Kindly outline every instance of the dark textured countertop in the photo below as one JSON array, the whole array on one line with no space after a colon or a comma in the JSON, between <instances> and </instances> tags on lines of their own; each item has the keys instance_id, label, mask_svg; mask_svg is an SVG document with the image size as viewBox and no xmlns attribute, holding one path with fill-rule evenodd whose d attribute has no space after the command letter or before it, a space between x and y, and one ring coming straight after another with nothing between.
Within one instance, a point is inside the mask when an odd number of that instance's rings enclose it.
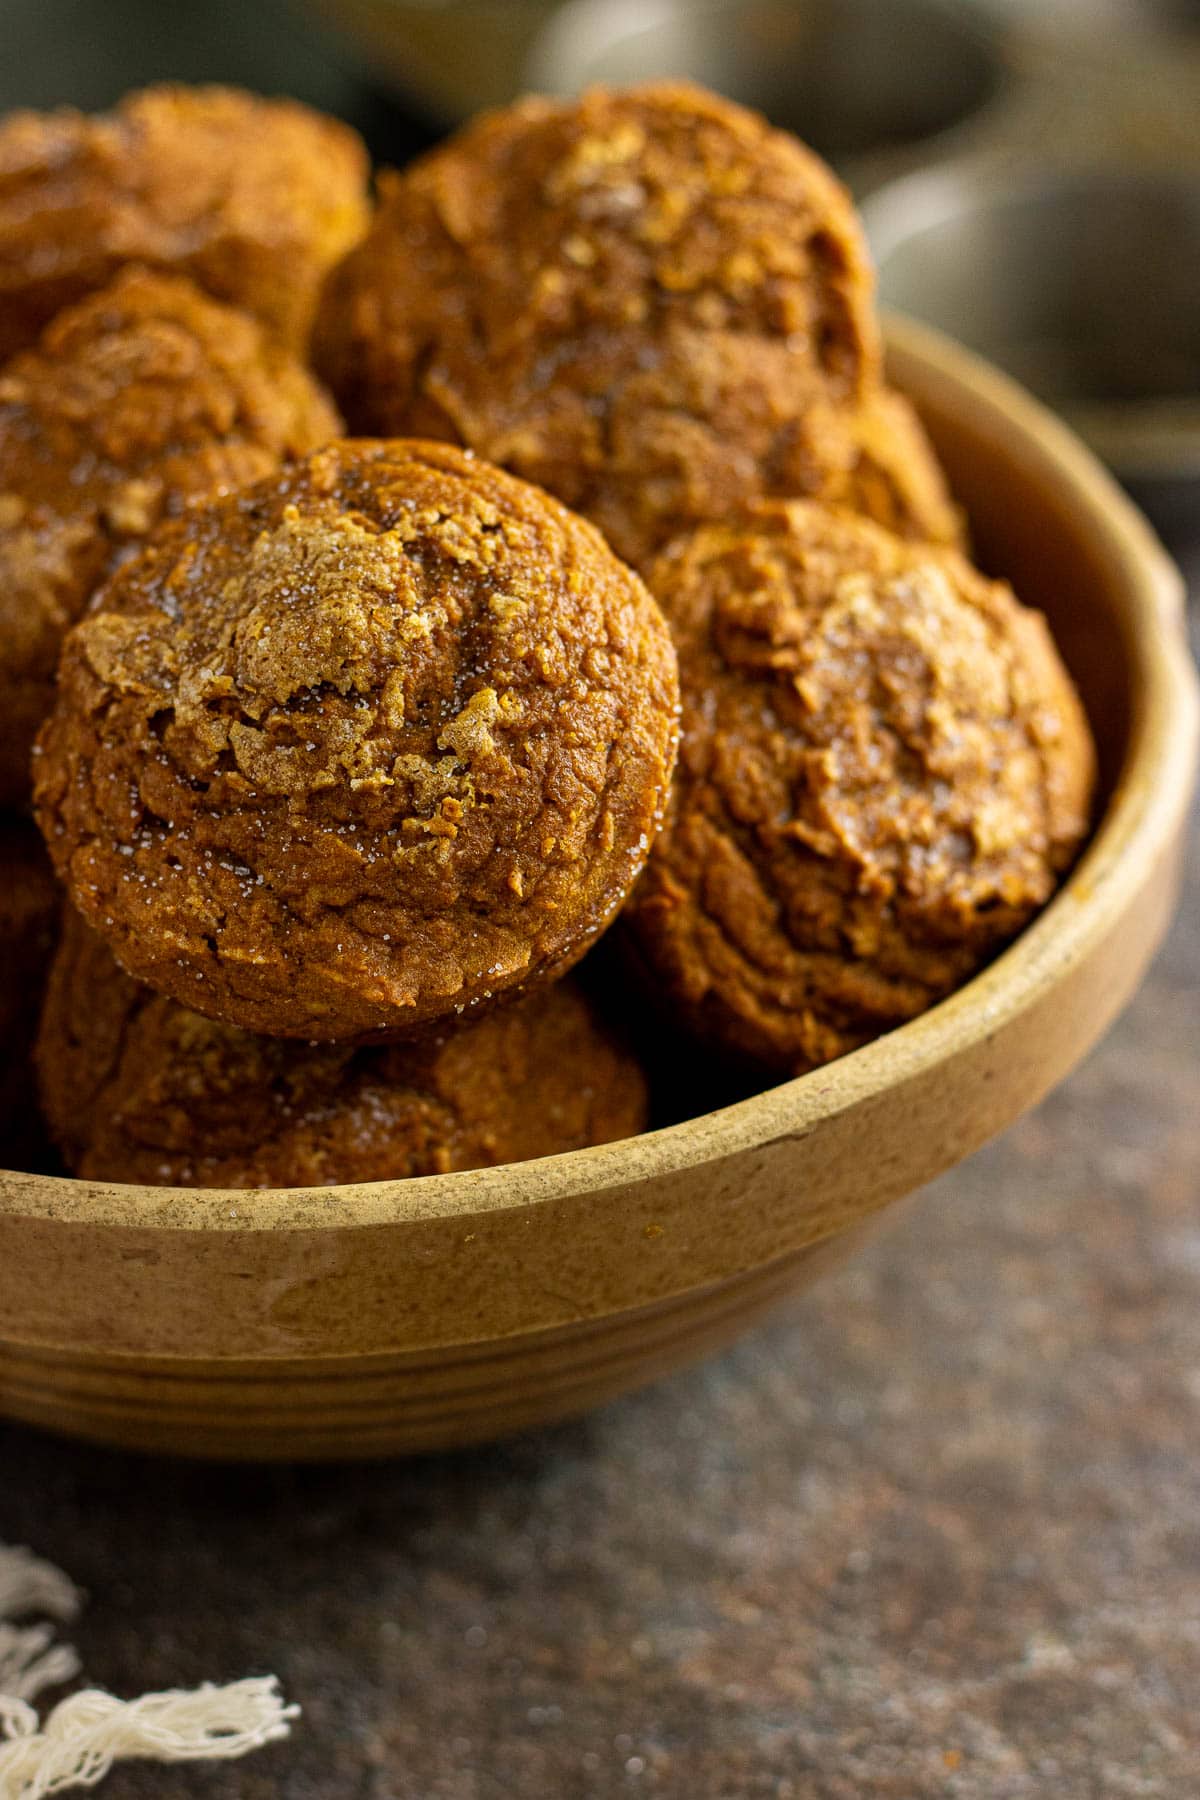
<instances>
[{"instance_id":1,"label":"dark textured countertop","mask_svg":"<svg viewBox=\"0 0 1200 1800\"><path fill-rule=\"evenodd\" d=\"M1200 1779L1200 820L1181 918L1139 997L1101 1049L1036 1113L913 1203L889 1235L724 1357L582 1422L485 1452L386 1466L248 1472L155 1464L0 1427L0 1534L61 1562L91 1593L76 1639L90 1679L123 1694L273 1670L305 1711L292 1740L235 1765L118 1771L102 1790L112 1800L568 1800L641 1793L687 1800L1196 1800Z\"/></svg>"}]
</instances>

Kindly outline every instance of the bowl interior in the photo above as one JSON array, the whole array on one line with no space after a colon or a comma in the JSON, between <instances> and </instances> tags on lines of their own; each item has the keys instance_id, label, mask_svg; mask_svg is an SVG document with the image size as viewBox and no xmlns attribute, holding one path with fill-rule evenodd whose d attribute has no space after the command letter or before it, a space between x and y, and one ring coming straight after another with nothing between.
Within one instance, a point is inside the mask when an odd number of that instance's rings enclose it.
<instances>
[{"instance_id":1,"label":"bowl interior","mask_svg":"<svg viewBox=\"0 0 1200 1800\"><path fill-rule=\"evenodd\" d=\"M731 1156L770 1140L782 1119L815 1120L892 1084L897 1067L932 1068L967 1038L986 1035L1044 979L1045 953L1065 920L1077 941L1101 924L1085 926L1072 902L1088 888L1088 870L1128 855L1130 837L1164 830L1161 820L1146 822L1146 757L1174 763L1164 774L1159 810L1178 805L1191 754L1187 729L1167 753L1160 734L1148 751L1142 725L1173 704L1190 720L1182 675L1165 646L1162 609L1177 602L1175 576L1150 532L1104 475L1063 430L1003 379L921 326L893 318L887 322L890 377L914 399L970 519L978 561L991 572L1009 578L1023 601L1044 611L1080 691L1097 740L1102 774L1096 840L1068 889L989 969L931 1012L817 1073L765 1089L761 1077L726 1068L651 1021L606 941L585 966L600 1001L620 1013L648 1067L656 1096L651 1130L638 1139L508 1167L361 1187L255 1196L256 1215L263 1221L327 1221L330 1198L344 1198L359 1222L455 1216L465 1210L518 1211L535 1195L597 1192L692 1168L711 1155ZM221 1231L240 1216L220 1194L55 1181L35 1190L36 1177L0 1177L0 1210L32 1204L76 1217L161 1219Z\"/></svg>"},{"instance_id":2,"label":"bowl interior","mask_svg":"<svg viewBox=\"0 0 1200 1800\"><path fill-rule=\"evenodd\" d=\"M925 330L889 324L889 373L917 401L971 517L982 557L1048 613L1084 694L1105 760L1109 793L1092 843L1061 893L1005 953L946 1002L835 1064L707 1113L700 1088L678 1080L681 1120L624 1142L499 1168L358 1186L253 1193L147 1188L0 1173L0 1412L145 1447L242 1456L377 1453L466 1442L591 1406L728 1340L786 1291L816 1278L896 1201L961 1159L1039 1100L1098 1038L1134 988L1171 912L1197 739L1196 694L1179 635L1180 585L1145 524L1071 436L1001 377Z\"/></svg>"},{"instance_id":3,"label":"bowl interior","mask_svg":"<svg viewBox=\"0 0 1200 1800\"><path fill-rule=\"evenodd\" d=\"M567 93L593 82L619 84L665 76L688 77L767 114L777 125L793 130L825 156L837 162L928 139L956 125L985 105L1001 85L1002 67L994 47L969 14L931 0L577 0L558 15L535 46L526 73L530 85Z\"/></svg>"}]
</instances>

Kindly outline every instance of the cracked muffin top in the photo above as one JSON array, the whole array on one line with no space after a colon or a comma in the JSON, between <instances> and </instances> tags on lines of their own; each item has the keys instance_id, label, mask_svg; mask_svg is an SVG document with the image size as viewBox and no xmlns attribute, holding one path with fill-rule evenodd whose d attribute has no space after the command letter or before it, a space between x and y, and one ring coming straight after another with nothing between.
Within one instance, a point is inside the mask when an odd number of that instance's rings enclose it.
<instances>
[{"instance_id":1,"label":"cracked muffin top","mask_svg":"<svg viewBox=\"0 0 1200 1800\"><path fill-rule=\"evenodd\" d=\"M62 638L115 558L194 495L216 495L260 478L337 434L341 421L314 379L250 317L207 298L186 278L133 269L55 318L35 349L15 358L0 374L0 804L17 805L28 798L30 752L38 726L49 710Z\"/></svg>"},{"instance_id":2,"label":"cracked muffin top","mask_svg":"<svg viewBox=\"0 0 1200 1800\"><path fill-rule=\"evenodd\" d=\"M267 100L227 87L187 87L167 84L128 94L111 113L88 116L67 107L47 113L19 110L0 121L0 362L33 342L52 315L108 281L122 264L133 261L186 273L211 294L249 310L298 351L307 343L319 285L326 271L366 229L368 164L365 148L352 129L290 100Z\"/></svg>"},{"instance_id":3,"label":"cracked muffin top","mask_svg":"<svg viewBox=\"0 0 1200 1800\"><path fill-rule=\"evenodd\" d=\"M598 524L618 553L639 567L677 529L729 513L762 493L805 494L854 461L849 421L832 411L816 435L805 424L815 402L832 402L849 413L877 379L879 354L866 249L848 195L819 158L751 112L685 83L612 91L595 89L568 103L534 98L483 118L398 176L383 177L373 229L328 279L314 335L314 354L354 430L415 433L460 442L548 489Z\"/></svg>"},{"instance_id":4,"label":"cracked muffin top","mask_svg":"<svg viewBox=\"0 0 1200 1800\"><path fill-rule=\"evenodd\" d=\"M447 445L396 442L333 443L274 478L166 524L110 580L65 643L57 700L35 757L35 804L53 858L83 916L105 935L127 972L201 1012L253 1031L321 1041L397 1036L563 970L580 956L626 898L656 835L676 753L678 700L675 655L659 608L593 529L547 496Z\"/></svg>"},{"instance_id":5,"label":"cracked muffin top","mask_svg":"<svg viewBox=\"0 0 1200 1800\"><path fill-rule=\"evenodd\" d=\"M89 1179L202 1187L290 1187L405 1178L524 1160L634 1135L646 1123L646 1086L640 1067L604 1030L576 983L570 980L508 1003L450 1033L434 1033L418 1043L364 1048L302 1044L258 1036L205 1018L125 976L100 937L68 909L43 1008L37 1056L43 1105L53 1134L73 1174Z\"/></svg>"},{"instance_id":6,"label":"cracked muffin top","mask_svg":"<svg viewBox=\"0 0 1200 1800\"><path fill-rule=\"evenodd\" d=\"M1050 897L1086 832L1094 772L1093 748L1082 708L1041 615L1021 606L1006 586L985 579L955 552L906 543L874 525L810 503L765 504L743 525L704 529L666 550L650 575L677 642L684 711L680 762L668 820L627 914L635 951L676 1010L711 1041L782 1071L801 1072L868 1041L949 993L1019 931Z\"/></svg>"}]
</instances>

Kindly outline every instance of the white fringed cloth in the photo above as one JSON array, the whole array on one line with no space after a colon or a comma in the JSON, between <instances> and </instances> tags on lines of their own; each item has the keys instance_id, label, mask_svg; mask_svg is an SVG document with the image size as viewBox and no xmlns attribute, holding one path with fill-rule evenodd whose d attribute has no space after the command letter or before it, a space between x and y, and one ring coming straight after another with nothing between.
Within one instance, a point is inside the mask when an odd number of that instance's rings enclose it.
<instances>
[{"instance_id":1,"label":"white fringed cloth","mask_svg":"<svg viewBox=\"0 0 1200 1800\"><path fill-rule=\"evenodd\" d=\"M0 1547L0 1800L37 1800L72 1789L96 1787L117 1760L140 1759L164 1763L235 1758L288 1735L300 1708L284 1703L275 1677L250 1678L222 1686L207 1684L193 1690L170 1690L126 1702L96 1690L77 1691L61 1701L41 1720L32 1703L48 1688L70 1681L79 1673L79 1660L72 1647L57 1641L56 1628L76 1618L82 1597L64 1573L24 1549Z\"/></svg>"}]
</instances>

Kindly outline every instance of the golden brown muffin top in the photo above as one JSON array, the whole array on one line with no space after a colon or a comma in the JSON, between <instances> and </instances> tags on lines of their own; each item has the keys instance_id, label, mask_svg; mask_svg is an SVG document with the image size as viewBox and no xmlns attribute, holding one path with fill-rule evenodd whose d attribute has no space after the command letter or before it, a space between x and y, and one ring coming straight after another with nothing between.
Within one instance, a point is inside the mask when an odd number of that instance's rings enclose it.
<instances>
[{"instance_id":1,"label":"golden brown muffin top","mask_svg":"<svg viewBox=\"0 0 1200 1800\"><path fill-rule=\"evenodd\" d=\"M56 710L43 732L35 775L39 816L57 866L85 917L106 935L126 970L208 1015L272 1034L331 1040L401 1034L561 970L579 957L627 896L657 830L676 752L676 662L663 618L638 579L612 556L596 531L545 495L447 445L354 442L331 445L273 479L166 524L111 579L65 644Z\"/></svg>"},{"instance_id":2,"label":"golden brown muffin top","mask_svg":"<svg viewBox=\"0 0 1200 1800\"><path fill-rule=\"evenodd\" d=\"M116 556L195 495L217 495L260 478L337 434L341 421L314 379L250 317L207 298L185 278L132 269L55 318L37 346L0 370L0 804L15 804L28 795L30 748L48 707L62 636Z\"/></svg>"},{"instance_id":3,"label":"golden brown muffin top","mask_svg":"<svg viewBox=\"0 0 1200 1800\"><path fill-rule=\"evenodd\" d=\"M817 399L853 403L876 379L879 355L866 250L848 196L820 159L752 113L686 83L665 83L617 92L597 88L568 103L535 98L482 118L399 176L384 177L373 230L328 281L314 340L316 358L356 430L407 431L459 441L545 487L598 523L620 554L638 564L672 531L767 492L800 492L812 485L812 445L803 442L803 412ZM840 439L820 450L844 461L850 453Z\"/></svg>"},{"instance_id":4,"label":"golden brown muffin top","mask_svg":"<svg viewBox=\"0 0 1200 1800\"><path fill-rule=\"evenodd\" d=\"M669 818L628 914L639 949L674 1002L714 1039L780 1069L803 1070L861 1044L952 990L1019 930L1050 896L1085 833L1095 766L1085 715L1042 619L951 551L909 544L862 520L800 502L763 505L743 527L710 527L670 547L650 573L678 646L685 713L680 764Z\"/></svg>"},{"instance_id":5,"label":"golden brown muffin top","mask_svg":"<svg viewBox=\"0 0 1200 1800\"><path fill-rule=\"evenodd\" d=\"M102 940L68 908L44 1007L37 1055L43 1103L53 1134L74 1174L91 1179L199 1187L287 1187L404 1178L525 1160L636 1134L646 1123L646 1088L639 1066L603 1029L574 981L543 990L418 1044L354 1050L269 1039L213 1022L134 982L121 971Z\"/></svg>"},{"instance_id":6,"label":"golden brown muffin top","mask_svg":"<svg viewBox=\"0 0 1200 1800\"><path fill-rule=\"evenodd\" d=\"M136 261L187 272L205 289L258 315L277 335L299 349L306 343L318 286L325 272L366 229L368 163L364 147L352 129L290 100L266 100L232 88L166 85L130 93L109 113L89 117L67 107L48 113L17 111L0 121L0 362L31 343L55 312L108 281L121 263Z\"/></svg>"}]
</instances>

